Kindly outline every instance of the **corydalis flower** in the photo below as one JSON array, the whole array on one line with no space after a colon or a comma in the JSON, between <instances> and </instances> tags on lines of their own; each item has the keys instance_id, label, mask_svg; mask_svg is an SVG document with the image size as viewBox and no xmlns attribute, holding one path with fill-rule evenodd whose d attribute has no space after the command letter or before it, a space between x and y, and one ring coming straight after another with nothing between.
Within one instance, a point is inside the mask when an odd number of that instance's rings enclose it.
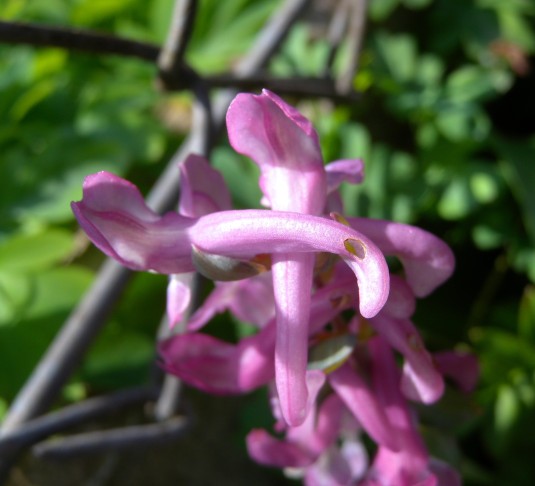
<instances>
[{"instance_id":1,"label":"corydalis flower","mask_svg":"<svg viewBox=\"0 0 535 486\"><path fill-rule=\"evenodd\" d=\"M284 289L276 293L279 319L283 322L291 322L304 328L304 353L306 353L306 334L311 286L311 268L302 269L303 255L326 252L338 255L350 266L357 278L360 310L363 315L372 317L382 308L388 295L389 283L388 269L383 255L374 243L362 233L336 221L319 216L285 211L262 210L220 211L193 217L170 212L162 216L156 214L146 206L137 188L127 181L109 173L103 172L86 177L83 200L72 205L75 215L92 242L106 254L128 267L137 270L149 270L171 275L201 270L204 274L208 264L227 260L258 268L255 258L260 254L270 254L273 261L288 262L283 266L286 277L274 281ZM277 370L286 380L281 386L286 419L291 423L303 421L306 414L307 388L292 387L293 381L304 384L305 372L299 365L302 357L295 357L287 346L277 362ZM170 284L168 294L170 298L185 301L184 290L174 278ZM212 171L205 161L197 157L187 162L186 167L202 165L206 172ZM172 304L167 306L173 316L179 315L185 306ZM278 336L289 329L282 324L277 330L277 341L288 339ZM296 349L303 347L296 343Z\"/></svg>"},{"instance_id":2,"label":"corydalis flower","mask_svg":"<svg viewBox=\"0 0 535 486\"><path fill-rule=\"evenodd\" d=\"M317 135L309 121L275 95L264 90L261 96L240 94L230 106L227 118L230 142L236 150L251 157L261 168L261 187L270 210L231 211L228 195L220 193L222 181L201 157L191 156L182 167L180 213L170 212L160 217L147 207L135 186L112 174L103 172L85 178L83 201L73 204L73 210L81 225L95 245L108 255L130 268L174 275L198 270L214 279L227 279L228 275L243 278L271 267L276 316L275 343L275 375L283 416L290 425L297 425L305 419L309 402L306 374L311 295L315 255L325 252L335 254L346 262L357 277L359 312L364 318L372 318L381 310L389 294L389 273L383 254L396 254L403 264L408 283L417 296L425 295L449 277L453 269L453 257L448 247L438 239L419 229L386 221L346 220L340 215L328 220L326 210L341 210L341 202L336 190L342 181L359 182L362 178L362 163L357 160L342 160L323 166ZM168 311L173 322L179 319L189 295L177 278L170 281ZM258 256L267 254L271 263L263 267L264 259ZM244 287L234 286L234 290L248 290L247 282ZM231 290L226 283L219 295Z\"/></svg>"}]
</instances>

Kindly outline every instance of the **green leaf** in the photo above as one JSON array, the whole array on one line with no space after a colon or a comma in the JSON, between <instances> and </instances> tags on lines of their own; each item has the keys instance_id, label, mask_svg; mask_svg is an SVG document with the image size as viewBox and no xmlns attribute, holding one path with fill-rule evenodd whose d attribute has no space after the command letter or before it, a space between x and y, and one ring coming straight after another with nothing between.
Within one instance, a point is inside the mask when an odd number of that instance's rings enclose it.
<instances>
[{"instance_id":1,"label":"green leaf","mask_svg":"<svg viewBox=\"0 0 535 486\"><path fill-rule=\"evenodd\" d=\"M414 38L408 35L400 34L395 35L384 32L380 32L375 38L379 59L393 79L401 83L411 80L415 76L417 54L416 45Z\"/></svg>"},{"instance_id":2,"label":"green leaf","mask_svg":"<svg viewBox=\"0 0 535 486\"><path fill-rule=\"evenodd\" d=\"M30 280L27 276L14 273L0 272L0 325L7 325L16 323L24 309L25 305L30 297L31 293L31 284Z\"/></svg>"},{"instance_id":3,"label":"green leaf","mask_svg":"<svg viewBox=\"0 0 535 486\"><path fill-rule=\"evenodd\" d=\"M64 259L70 255L74 248L74 238L72 233L64 230L54 229L50 229L44 232L32 235L18 235L14 236L0 244L0 271L24 272L41 269L52 265Z\"/></svg>"},{"instance_id":4,"label":"green leaf","mask_svg":"<svg viewBox=\"0 0 535 486\"><path fill-rule=\"evenodd\" d=\"M246 158L239 155L228 147L218 147L212 153L212 166L222 173L234 199L235 206L239 208L254 208L259 207L262 194L258 186L259 172L258 166Z\"/></svg>"},{"instance_id":5,"label":"green leaf","mask_svg":"<svg viewBox=\"0 0 535 486\"><path fill-rule=\"evenodd\" d=\"M215 0L201 2L192 38L186 54L189 62L203 73L227 69L247 50L270 15L280 2L269 0L244 0L223 2Z\"/></svg>"},{"instance_id":6,"label":"green leaf","mask_svg":"<svg viewBox=\"0 0 535 486\"><path fill-rule=\"evenodd\" d=\"M518 398L512 387L508 385L501 385L498 390L498 395L496 400L494 413L495 419L495 427L498 434L504 434L508 432L516 421L517 421L520 409Z\"/></svg>"},{"instance_id":7,"label":"green leaf","mask_svg":"<svg viewBox=\"0 0 535 486\"><path fill-rule=\"evenodd\" d=\"M419 9L424 8L431 4L434 0L403 0L403 2L407 8L414 9Z\"/></svg>"},{"instance_id":8,"label":"green leaf","mask_svg":"<svg viewBox=\"0 0 535 486\"><path fill-rule=\"evenodd\" d=\"M469 183L472 194L475 200L480 203L484 204L492 202L497 199L499 192L499 183L497 177L489 170L475 170L469 177Z\"/></svg>"},{"instance_id":9,"label":"green leaf","mask_svg":"<svg viewBox=\"0 0 535 486\"><path fill-rule=\"evenodd\" d=\"M438 84L442 78L445 68L443 61L439 57L431 55L422 55L418 61L416 69L416 79L422 84L427 86Z\"/></svg>"},{"instance_id":10,"label":"green leaf","mask_svg":"<svg viewBox=\"0 0 535 486\"><path fill-rule=\"evenodd\" d=\"M131 385L136 385L146 381L150 361L154 360L156 352L154 340L142 334L112 325L108 325L95 344L91 349L82 366L82 377L94 386L109 388L119 388Z\"/></svg>"},{"instance_id":11,"label":"green leaf","mask_svg":"<svg viewBox=\"0 0 535 486\"><path fill-rule=\"evenodd\" d=\"M533 31L533 28L528 19L520 13L516 12L512 9L500 8L498 13L499 17L500 25L503 31L504 38L516 44L525 50L531 53L535 52L535 35Z\"/></svg>"},{"instance_id":12,"label":"green leaf","mask_svg":"<svg viewBox=\"0 0 535 486\"><path fill-rule=\"evenodd\" d=\"M487 250L496 248L500 246L504 243L504 237L503 233L488 225L483 224L479 224L474 226L472 230L472 237L474 241L478 248L482 250Z\"/></svg>"},{"instance_id":13,"label":"green leaf","mask_svg":"<svg viewBox=\"0 0 535 486\"><path fill-rule=\"evenodd\" d=\"M3 420L6 413L8 409L8 405L6 401L2 398L0 396L0 422Z\"/></svg>"},{"instance_id":14,"label":"green leaf","mask_svg":"<svg viewBox=\"0 0 535 486\"><path fill-rule=\"evenodd\" d=\"M474 340L477 346L477 351L481 358L482 375L486 382L493 384L509 381L512 370L535 370L535 346L521 337L511 333L492 327L488 328L479 328L472 330Z\"/></svg>"},{"instance_id":15,"label":"green leaf","mask_svg":"<svg viewBox=\"0 0 535 486\"><path fill-rule=\"evenodd\" d=\"M155 42L161 44L165 41L170 25L170 20L172 17L173 9L175 2L174 0L156 0L150 3L149 17L152 36Z\"/></svg>"},{"instance_id":16,"label":"green leaf","mask_svg":"<svg viewBox=\"0 0 535 486\"><path fill-rule=\"evenodd\" d=\"M32 276L32 296L28 301L23 315L24 319L36 319L41 317L69 311L76 305L83 294L93 280L93 274L89 269L73 265L68 267L56 268Z\"/></svg>"},{"instance_id":17,"label":"green leaf","mask_svg":"<svg viewBox=\"0 0 535 486\"><path fill-rule=\"evenodd\" d=\"M473 207L473 199L467 181L463 178L459 177L452 180L442 195L438 205L438 212L444 219L455 220L463 218L470 212Z\"/></svg>"},{"instance_id":18,"label":"green leaf","mask_svg":"<svg viewBox=\"0 0 535 486\"><path fill-rule=\"evenodd\" d=\"M71 19L74 24L81 25L92 25L105 20L112 19L121 14L126 12L131 7L135 0L80 0L72 11L71 14Z\"/></svg>"},{"instance_id":19,"label":"green leaf","mask_svg":"<svg viewBox=\"0 0 535 486\"><path fill-rule=\"evenodd\" d=\"M399 0L375 0L369 3L369 12L372 19L376 21L380 21L388 17L394 10L399 4Z\"/></svg>"},{"instance_id":20,"label":"green leaf","mask_svg":"<svg viewBox=\"0 0 535 486\"><path fill-rule=\"evenodd\" d=\"M447 80L446 87L449 98L455 103L464 103L468 101L479 99L494 93L494 86L488 71L474 65L464 66L451 73Z\"/></svg>"},{"instance_id":21,"label":"green leaf","mask_svg":"<svg viewBox=\"0 0 535 486\"><path fill-rule=\"evenodd\" d=\"M437 127L444 136L449 140L453 142L469 141L476 142L483 142L487 136L491 127L489 119L476 103L466 103L441 107L437 114L436 123Z\"/></svg>"},{"instance_id":22,"label":"green leaf","mask_svg":"<svg viewBox=\"0 0 535 486\"><path fill-rule=\"evenodd\" d=\"M30 291L25 296L25 303L18 310L16 325L0 325L0 395L10 399L21 387L49 345L70 312L82 296L93 278L93 274L88 269L72 266L68 268L62 268L41 272L35 275L26 276Z\"/></svg>"}]
</instances>

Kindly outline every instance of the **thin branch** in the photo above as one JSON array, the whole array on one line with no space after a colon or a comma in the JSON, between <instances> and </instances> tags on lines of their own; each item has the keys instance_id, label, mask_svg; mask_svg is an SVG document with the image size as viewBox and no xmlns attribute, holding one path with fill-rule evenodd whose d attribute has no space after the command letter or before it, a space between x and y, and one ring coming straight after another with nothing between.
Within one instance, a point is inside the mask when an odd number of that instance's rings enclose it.
<instances>
[{"instance_id":1,"label":"thin branch","mask_svg":"<svg viewBox=\"0 0 535 486\"><path fill-rule=\"evenodd\" d=\"M348 38L349 36L349 59L345 70L337 81L337 91L343 95L350 93L353 89L353 80L358 69L360 54L362 47L365 29L368 4L368 0L352 0L349 11L349 16L350 20Z\"/></svg>"},{"instance_id":2,"label":"thin branch","mask_svg":"<svg viewBox=\"0 0 535 486\"><path fill-rule=\"evenodd\" d=\"M157 399L157 389L153 387L140 387L120 391L107 395L91 398L63 408L57 411L27 422L15 430L0 438L0 454L4 454L9 451L17 448L26 447L53 434L63 431L68 428L79 425L84 422L95 419L104 415L113 413L125 407Z\"/></svg>"},{"instance_id":3,"label":"thin branch","mask_svg":"<svg viewBox=\"0 0 535 486\"><path fill-rule=\"evenodd\" d=\"M290 28L308 5L309 0L287 0L266 25L260 33L256 40L254 45L249 54L239 62L234 71L237 76L249 76L265 66L267 62L274 54L285 37Z\"/></svg>"},{"instance_id":4,"label":"thin branch","mask_svg":"<svg viewBox=\"0 0 535 486\"><path fill-rule=\"evenodd\" d=\"M119 451L128 449L153 447L175 441L183 437L192 425L192 421L185 417L176 417L166 421L145 425L130 426L107 430L77 434L60 439L43 442L36 445L32 450L36 457L49 459L62 459L87 454L99 454Z\"/></svg>"},{"instance_id":5,"label":"thin branch","mask_svg":"<svg viewBox=\"0 0 535 486\"><path fill-rule=\"evenodd\" d=\"M45 47L57 47L70 50L102 55L115 55L136 58L154 63L158 61L161 48L153 44L141 42L101 33L79 29L72 29L32 24L0 21L0 42ZM197 81L198 77L191 67L181 62L180 69L173 71L173 84L175 89L182 89L189 88Z\"/></svg>"},{"instance_id":6,"label":"thin branch","mask_svg":"<svg viewBox=\"0 0 535 486\"><path fill-rule=\"evenodd\" d=\"M191 35L198 4L197 0L176 0L174 7L171 24L167 38L159 54L157 63L160 73L160 79L162 80L163 88L166 88L166 78L179 75L184 66L183 59L186 47Z\"/></svg>"},{"instance_id":7,"label":"thin branch","mask_svg":"<svg viewBox=\"0 0 535 486\"><path fill-rule=\"evenodd\" d=\"M80 29L73 29L24 23L0 21L0 42L31 45L45 47L56 47L92 53L117 55L137 58L156 63L161 49L155 45Z\"/></svg>"},{"instance_id":8,"label":"thin branch","mask_svg":"<svg viewBox=\"0 0 535 486\"><path fill-rule=\"evenodd\" d=\"M96 54L106 54L135 57L159 65L161 79L166 90L175 90L192 89L199 81L199 76L181 60L186 45L192 23L196 2L184 0L177 2L170 35L162 49L155 45L83 30L7 22L0 22L0 42L23 44L45 47L57 47ZM231 87L248 90L265 87L284 95L290 95L312 97L325 97L347 101L346 97L350 92L342 94L335 89L331 80L315 78L277 78L257 72L277 49L285 32L307 4L307 0L292 0L287 2L267 25L260 35L253 49L238 65L233 73L205 77L206 89Z\"/></svg>"},{"instance_id":9,"label":"thin branch","mask_svg":"<svg viewBox=\"0 0 535 486\"><path fill-rule=\"evenodd\" d=\"M206 82L213 87L234 87L240 90L250 91L263 88L267 88L281 95L288 95L303 98L328 98L334 101L340 101L345 102L359 99L358 93L351 91L346 94L341 94L337 89L333 80L329 78L305 77L294 77L288 78L274 77L265 73L259 73L244 77L231 74L224 74L211 76L206 78Z\"/></svg>"},{"instance_id":10,"label":"thin branch","mask_svg":"<svg viewBox=\"0 0 535 486\"><path fill-rule=\"evenodd\" d=\"M330 76L332 68L336 55L345 35L349 18L349 8L351 0L339 0L331 19L327 34L327 40L329 44L329 49L325 63L324 70L324 76Z\"/></svg>"},{"instance_id":11,"label":"thin branch","mask_svg":"<svg viewBox=\"0 0 535 486\"><path fill-rule=\"evenodd\" d=\"M211 104L209 94L203 83L197 83L195 102L193 106L193 120L190 138L192 139L189 145L196 148L195 152L208 158L214 143L214 127ZM160 395L155 405L153 414L156 420L160 421L167 420L175 414L179 407L182 388L181 381L176 377L166 373L161 389ZM194 297L197 293L198 279L195 274L188 273L172 277L181 280L183 284L189 287L192 298L181 322L174 329L174 333L183 331L193 309L193 305L197 303ZM170 336L171 332L168 325L167 316L163 317L158 334L160 340ZM179 164L183 162L188 154L185 150L180 150ZM175 169L175 176L170 179L175 179L179 171Z\"/></svg>"}]
</instances>

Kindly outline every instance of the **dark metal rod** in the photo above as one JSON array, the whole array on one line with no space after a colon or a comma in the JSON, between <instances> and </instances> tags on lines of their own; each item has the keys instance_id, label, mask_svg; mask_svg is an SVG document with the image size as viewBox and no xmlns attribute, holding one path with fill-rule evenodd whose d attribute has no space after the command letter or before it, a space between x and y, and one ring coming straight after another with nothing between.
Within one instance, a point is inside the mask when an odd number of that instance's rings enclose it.
<instances>
[{"instance_id":1,"label":"dark metal rod","mask_svg":"<svg viewBox=\"0 0 535 486\"><path fill-rule=\"evenodd\" d=\"M353 91L353 81L359 65L359 60L364 37L368 4L368 0L352 0L349 10L349 29L348 33L349 43L349 59L344 71L337 81L337 89L340 94L347 94Z\"/></svg>"},{"instance_id":2,"label":"dark metal rod","mask_svg":"<svg viewBox=\"0 0 535 486\"><path fill-rule=\"evenodd\" d=\"M171 73L180 69L186 47L192 33L194 20L197 10L198 3L197 0L176 0L175 3L168 35L164 44L159 54L157 64L161 72L166 73Z\"/></svg>"},{"instance_id":3,"label":"dark metal rod","mask_svg":"<svg viewBox=\"0 0 535 486\"><path fill-rule=\"evenodd\" d=\"M176 417L167 421L145 425L130 426L107 430L86 433L69 436L58 440L51 440L37 444L32 449L35 456L45 459L62 459L87 454L97 454L141 447L151 447L171 442L183 437L191 425L191 420L185 417Z\"/></svg>"},{"instance_id":4,"label":"dark metal rod","mask_svg":"<svg viewBox=\"0 0 535 486\"><path fill-rule=\"evenodd\" d=\"M154 400L158 397L158 388L145 386L120 391L107 395L91 398L72 405L66 406L59 410L37 418L25 423L18 428L0 438L0 455L15 448L26 447L51 435L101 416L115 412L127 406Z\"/></svg>"},{"instance_id":5,"label":"dark metal rod","mask_svg":"<svg viewBox=\"0 0 535 486\"><path fill-rule=\"evenodd\" d=\"M336 55L345 35L349 18L349 5L352 0L339 0L331 19L327 34L327 39L329 43L329 49L325 63L324 70L324 76L331 76L331 71Z\"/></svg>"},{"instance_id":6,"label":"dark metal rod","mask_svg":"<svg viewBox=\"0 0 535 486\"><path fill-rule=\"evenodd\" d=\"M263 73L259 73L246 76L237 76L233 74L222 74L210 76L206 78L206 82L212 87L232 87L236 89L249 91L261 88L267 88L281 95L286 95L295 96L301 98L328 98L334 101L341 101L345 102L358 99L359 95L353 91L346 94L342 94L337 91L334 80L329 77L320 78L316 77L296 77L286 78L276 77Z\"/></svg>"},{"instance_id":7,"label":"dark metal rod","mask_svg":"<svg viewBox=\"0 0 535 486\"><path fill-rule=\"evenodd\" d=\"M85 30L24 23L0 21L0 42L22 44L45 47L57 47L86 52L134 57L156 63L160 50L158 46L151 44Z\"/></svg>"},{"instance_id":8,"label":"dark metal rod","mask_svg":"<svg viewBox=\"0 0 535 486\"><path fill-rule=\"evenodd\" d=\"M260 33L255 42L250 54L241 60L234 71L237 76L248 76L256 72L263 67L276 51L289 30L308 4L310 0L287 0L271 19L266 26Z\"/></svg>"}]
</instances>

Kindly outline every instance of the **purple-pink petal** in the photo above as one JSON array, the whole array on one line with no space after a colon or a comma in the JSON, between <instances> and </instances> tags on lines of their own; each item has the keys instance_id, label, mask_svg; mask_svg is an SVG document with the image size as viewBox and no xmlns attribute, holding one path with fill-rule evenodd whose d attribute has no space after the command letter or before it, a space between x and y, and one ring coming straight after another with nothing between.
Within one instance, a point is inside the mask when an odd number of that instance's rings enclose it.
<instances>
[{"instance_id":1,"label":"purple-pink petal","mask_svg":"<svg viewBox=\"0 0 535 486\"><path fill-rule=\"evenodd\" d=\"M249 323L261 328L274 316L275 308L273 296L273 289L269 272L248 279L230 282L216 282L214 289L204 302L195 312L188 321L188 331L199 330L215 315L228 309L235 316L243 322Z\"/></svg>"},{"instance_id":2,"label":"purple-pink petal","mask_svg":"<svg viewBox=\"0 0 535 486\"><path fill-rule=\"evenodd\" d=\"M399 447L396 434L389 421L382 407L378 402L374 394L365 381L353 367L347 362L339 368L328 375L328 382L347 407L353 414L367 433L378 443L396 451Z\"/></svg>"},{"instance_id":3,"label":"purple-pink petal","mask_svg":"<svg viewBox=\"0 0 535 486\"><path fill-rule=\"evenodd\" d=\"M421 297L426 296L450 277L453 272L455 264L454 255L446 243L429 232L413 226L387 221L362 218L348 218L350 225L365 234L387 255L395 255L400 259L404 266L406 278L416 296Z\"/></svg>"},{"instance_id":4,"label":"purple-pink petal","mask_svg":"<svg viewBox=\"0 0 535 486\"><path fill-rule=\"evenodd\" d=\"M329 194L337 190L344 181L352 184L358 184L362 182L364 178L364 165L362 159L343 159L331 162L325 166L325 169L327 177L327 193Z\"/></svg>"},{"instance_id":5,"label":"purple-pink petal","mask_svg":"<svg viewBox=\"0 0 535 486\"><path fill-rule=\"evenodd\" d=\"M412 316L416 307L416 300L412 291L404 279L396 275L390 275L390 291L388 299L382 311L382 313L394 318L405 319Z\"/></svg>"},{"instance_id":6,"label":"purple-pink petal","mask_svg":"<svg viewBox=\"0 0 535 486\"><path fill-rule=\"evenodd\" d=\"M185 382L206 392L217 394L234 394L242 392L236 379L238 375L237 370L237 350L235 346L208 335L197 333L173 336L159 344L159 353L163 360L162 366L166 371L179 377Z\"/></svg>"},{"instance_id":7,"label":"purple-pink petal","mask_svg":"<svg viewBox=\"0 0 535 486\"><path fill-rule=\"evenodd\" d=\"M274 374L273 363L273 352L275 337L274 326L267 326L259 334L242 339L239 344L235 345L201 333L194 333L175 335L159 344L159 353L163 361L162 366L167 372L177 376L192 386L214 394L239 394L247 392L264 385L271 380Z\"/></svg>"},{"instance_id":8,"label":"purple-pink petal","mask_svg":"<svg viewBox=\"0 0 535 486\"><path fill-rule=\"evenodd\" d=\"M384 409L398 439L399 449L395 451L382 445L379 447L370 472L370 476L377 479L379 484L386 485L394 484L402 486L424 485L429 486L437 484L435 478L430 472L428 466L429 458L423 442L414 425L414 419L409 410L407 402L399 390L399 371L392 352L384 338L379 336L372 339L369 344L370 353L372 361L372 380L379 402Z\"/></svg>"},{"instance_id":9,"label":"purple-pink petal","mask_svg":"<svg viewBox=\"0 0 535 486\"><path fill-rule=\"evenodd\" d=\"M180 275L172 275L170 278L167 289L167 296L166 301L167 305L166 309L170 328L172 328L182 320L187 309L188 309L191 299L191 287L189 283L182 280Z\"/></svg>"},{"instance_id":10,"label":"purple-pink petal","mask_svg":"<svg viewBox=\"0 0 535 486\"><path fill-rule=\"evenodd\" d=\"M189 272L194 270L191 260L191 245L187 236L187 231L195 221L172 212L161 216L152 211L145 203L139 191L134 185L123 179L107 172L100 172L85 178L83 189L83 201L71 203L72 209L79 223L90 239L100 250L129 268L136 270L150 270L167 274Z\"/></svg>"},{"instance_id":11,"label":"purple-pink petal","mask_svg":"<svg viewBox=\"0 0 535 486\"><path fill-rule=\"evenodd\" d=\"M310 254L281 254L273 255L272 267L274 292L276 304L277 336L275 351L275 377L282 415L287 423L292 426L300 425L304 420L307 414L307 401L308 395L306 383L306 378L310 308L310 296L312 285L312 279L314 256Z\"/></svg>"},{"instance_id":12,"label":"purple-pink petal","mask_svg":"<svg viewBox=\"0 0 535 486\"><path fill-rule=\"evenodd\" d=\"M311 464L316 458L298 444L274 438L266 431L262 429L254 429L246 436L246 444L249 455L257 462L264 465L281 468L291 467L294 468L302 468Z\"/></svg>"},{"instance_id":13,"label":"purple-pink petal","mask_svg":"<svg viewBox=\"0 0 535 486\"><path fill-rule=\"evenodd\" d=\"M227 125L230 144L238 152L251 158L261 169L260 187L273 209L314 214L320 214L324 209L326 193L326 177L317 135L311 123L296 110L271 92L264 90L261 95L239 94L232 102L227 113Z\"/></svg>"},{"instance_id":14,"label":"purple-pink petal","mask_svg":"<svg viewBox=\"0 0 535 486\"><path fill-rule=\"evenodd\" d=\"M72 204L73 210L82 227L97 247L129 268L169 274L195 271L191 259L191 244L195 245L205 252L246 259L262 253L295 253L330 252L340 255L352 269L358 280L360 309L363 317L372 317L383 307L389 293L389 272L383 255L373 242L363 234L344 225L321 217L289 212L259 210L225 211L208 214L196 220L171 213L159 216L148 208L136 187L124 180L111 174L102 172L86 178L84 185L84 200Z\"/></svg>"},{"instance_id":15,"label":"purple-pink petal","mask_svg":"<svg viewBox=\"0 0 535 486\"><path fill-rule=\"evenodd\" d=\"M184 216L195 218L217 211L228 210L232 208L231 198L225 182L221 173L211 167L204 157L191 153L179 167L180 171L180 192L179 213Z\"/></svg>"},{"instance_id":16,"label":"purple-pink petal","mask_svg":"<svg viewBox=\"0 0 535 486\"><path fill-rule=\"evenodd\" d=\"M436 368L431 355L426 349L418 332L412 323L405 319L394 319L382 313L369 321L377 331L390 345L404 356L405 360L401 385L406 397L428 404L437 401L442 395L444 391L444 381L442 376Z\"/></svg>"}]
</instances>

